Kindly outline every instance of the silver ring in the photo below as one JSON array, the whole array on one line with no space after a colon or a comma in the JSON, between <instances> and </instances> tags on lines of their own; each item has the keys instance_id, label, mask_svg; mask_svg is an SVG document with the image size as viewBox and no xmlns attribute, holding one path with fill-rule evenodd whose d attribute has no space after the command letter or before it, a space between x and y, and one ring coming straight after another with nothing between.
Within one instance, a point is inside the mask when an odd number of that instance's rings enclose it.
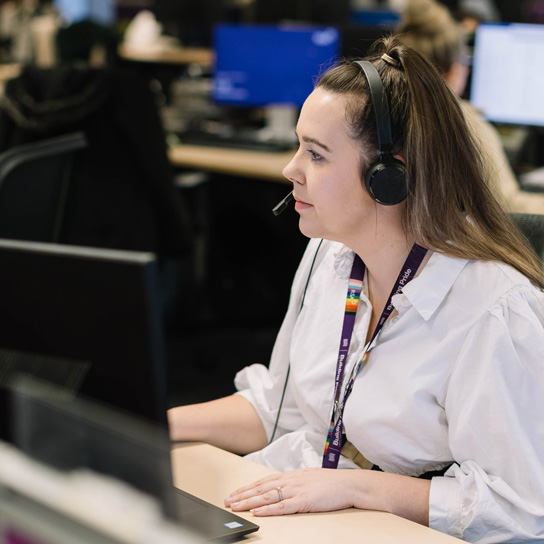
<instances>
[{"instance_id":1,"label":"silver ring","mask_svg":"<svg viewBox=\"0 0 544 544\"><path fill-rule=\"evenodd\" d=\"M276 487L279 497L279 502L283 501L283 498L281 488L279 485L278 487Z\"/></svg>"}]
</instances>

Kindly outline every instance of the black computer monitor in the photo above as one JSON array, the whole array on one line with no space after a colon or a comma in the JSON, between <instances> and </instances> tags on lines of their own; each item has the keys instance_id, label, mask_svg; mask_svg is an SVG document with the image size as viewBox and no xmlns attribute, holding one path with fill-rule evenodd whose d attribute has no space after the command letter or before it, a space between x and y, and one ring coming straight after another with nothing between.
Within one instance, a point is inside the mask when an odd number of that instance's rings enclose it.
<instances>
[{"instance_id":1,"label":"black computer monitor","mask_svg":"<svg viewBox=\"0 0 544 544\"><path fill-rule=\"evenodd\" d=\"M166 369L161 322L161 308L157 267L154 254L0 239L0 371L0 381L4 415L10 376L21 371L76 390L81 394L165 426L167 404ZM9 428L0 429L0 437L9 439Z\"/></svg>"},{"instance_id":2,"label":"black computer monitor","mask_svg":"<svg viewBox=\"0 0 544 544\"><path fill-rule=\"evenodd\" d=\"M482 111L485 118L493 122L500 123L544 127L544 71L539 68L537 59L541 59L544 52L544 25L514 23L490 24L480 24L476 32L473 59L470 100L475 107Z\"/></svg>"},{"instance_id":3,"label":"black computer monitor","mask_svg":"<svg viewBox=\"0 0 544 544\"><path fill-rule=\"evenodd\" d=\"M368 56L373 45L378 40L394 33L394 28L387 25L365 25L354 23L348 23L341 27L342 42L341 51L344 58L362 58Z\"/></svg>"},{"instance_id":4,"label":"black computer monitor","mask_svg":"<svg viewBox=\"0 0 544 544\"><path fill-rule=\"evenodd\" d=\"M180 40L184 46L191 46L210 47L212 43L212 33L213 27L216 23L229 20L229 15L228 3L223 0L200 0L196 2L192 0L153 0L151 9L157 20L161 23L164 34L172 36Z\"/></svg>"},{"instance_id":5,"label":"black computer monitor","mask_svg":"<svg viewBox=\"0 0 544 544\"><path fill-rule=\"evenodd\" d=\"M323 25L342 25L350 18L352 10L350 0L253 0L249 5L248 14L251 22L262 23L302 22Z\"/></svg>"}]
</instances>

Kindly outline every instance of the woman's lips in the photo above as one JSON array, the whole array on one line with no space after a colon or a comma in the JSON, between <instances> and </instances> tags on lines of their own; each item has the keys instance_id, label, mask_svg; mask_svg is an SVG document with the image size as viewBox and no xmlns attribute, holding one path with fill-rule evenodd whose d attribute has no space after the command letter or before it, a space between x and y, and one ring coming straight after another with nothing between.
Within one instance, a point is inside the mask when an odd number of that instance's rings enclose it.
<instances>
[{"instance_id":1,"label":"woman's lips","mask_svg":"<svg viewBox=\"0 0 544 544\"><path fill-rule=\"evenodd\" d=\"M312 205L302 200L295 196L295 210L298 212L313 207Z\"/></svg>"}]
</instances>

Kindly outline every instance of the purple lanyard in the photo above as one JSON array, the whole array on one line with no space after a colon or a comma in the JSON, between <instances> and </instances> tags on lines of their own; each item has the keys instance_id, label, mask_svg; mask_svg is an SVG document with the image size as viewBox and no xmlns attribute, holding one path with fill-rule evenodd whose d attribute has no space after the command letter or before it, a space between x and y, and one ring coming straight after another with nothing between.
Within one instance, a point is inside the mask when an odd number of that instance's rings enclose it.
<instances>
[{"instance_id":1,"label":"purple lanyard","mask_svg":"<svg viewBox=\"0 0 544 544\"><path fill-rule=\"evenodd\" d=\"M367 359L375 339L393 310L392 297L401 292L403 287L413 278L427 253L427 249L414 243L391 292L370 340L365 347L363 355L354 368L344 392L343 398L339 399L340 387L344 373L345 363L351 340L365 269L363 261L356 255L353 264L348 287L345 312L340 345L336 368L334 395L335 399L326 443L323 456L322 468L337 468L343 443L342 428L342 422L345 403L352 390L355 379L362 365Z\"/></svg>"}]
</instances>

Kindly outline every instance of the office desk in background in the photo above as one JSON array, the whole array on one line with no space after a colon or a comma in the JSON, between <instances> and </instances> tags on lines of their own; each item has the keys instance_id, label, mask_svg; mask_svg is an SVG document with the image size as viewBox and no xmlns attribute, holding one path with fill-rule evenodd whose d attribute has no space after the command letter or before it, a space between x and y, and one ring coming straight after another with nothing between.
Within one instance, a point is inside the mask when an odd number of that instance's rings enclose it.
<instances>
[{"instance_id":1,"label":"office desk in background","mask_svg":"<svg viewBox=\"0 0 544 544\"><path fill-rule=\"evenodd\" d=\"M270 152L252 151L247 150L179 144L171 147L168 152L170 161L173 166L207 171L278 182L291 183L283 176L282 171L294 155L295 151Z\"/></svg>"},{"instance_id":2,"label":"office desk in background","mask_svg":"<svg viewBox=\"0 0 544 544\"><path fill-rule=\"evenodd\" d=\"M183 47L179 46L157 47L152 46L148 47L135 47L126 43L121 43L118 49L118 53L121 58L132 61L168 64L177 64L181 65L195 63L207 66L211 64L213 60L213 53L211 49L207 48Z\"/></svg>"},{"instance_id":3,"label":"office desk in background","mask_svg":"<svg viewBox=\"0 0 544 544\"><path fill-rule=\"evenodd\" d=\"M462 541L388 513L350 509L335 512L256 518L250 513L236 513L241 516L256 522L260 527L259 531L245 538L242 542L269 544L298 544L310 542L314 544L337 542L364 542L375 544L460 544ZM211 503L222 507L224 498L232 491L276 471L272 469L255 463L209 445L198 443L180 443L173 446L172 454L174 482L185 490Z\"/></svg>"}]
</instances>

